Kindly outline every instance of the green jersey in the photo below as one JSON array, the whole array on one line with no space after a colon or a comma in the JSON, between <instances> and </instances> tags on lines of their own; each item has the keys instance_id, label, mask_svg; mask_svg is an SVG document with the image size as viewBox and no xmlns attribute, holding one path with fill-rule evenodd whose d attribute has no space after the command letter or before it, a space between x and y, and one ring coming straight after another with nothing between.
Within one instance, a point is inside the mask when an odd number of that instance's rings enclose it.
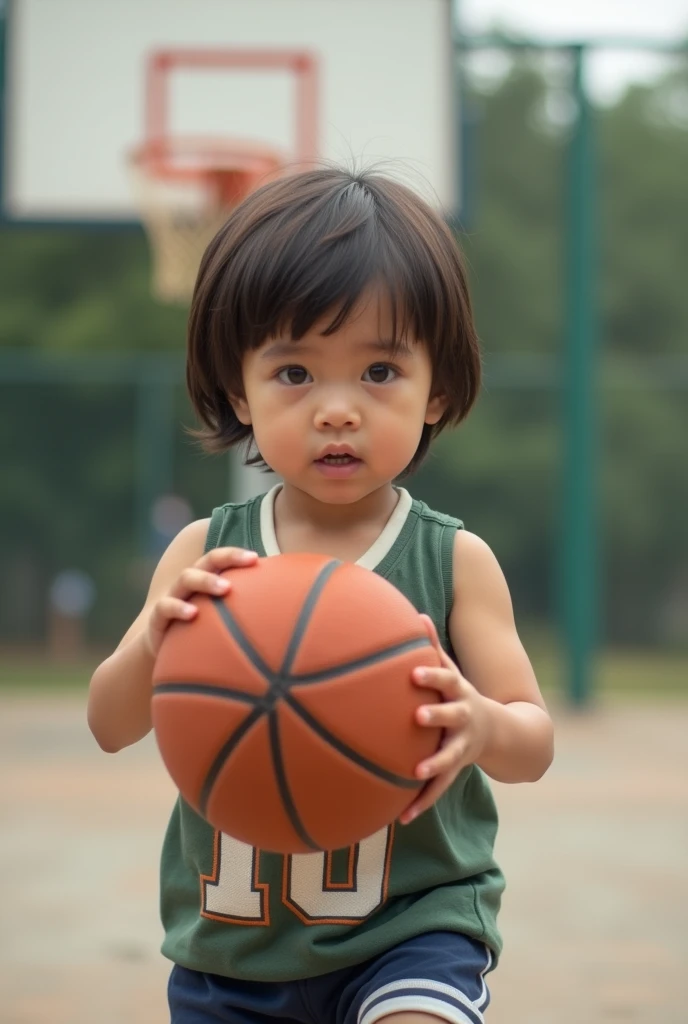
<instances>
[{"instance_id":1,"label":"green jersey","mask_svg":"<svg viewBox=\"0 0 688 1024\"><path fill-rule=\"evenodd\" d=\"M161 911L165 934L162 952L180 966L233 978L269 982L311 977L363 962L420 933L445 930L458 931L487 944L497 957L502 947L496 919L504 882L493 855L498 816L487 778L477 766L468 766L435 804L408 826L390 825L350 849L284 856L259 850L215 830L180 797L173 811L163 846L161 869ZM433 511L400 488L397 506L379 538L358 562L387 579L435 623L442 646L452 654L446 625L453 600L453 546L460 521ZM241 504L227 504L213 511L205 549L227 545L250 548L263 557L279 553L274 527L274 490Z\"/></svg>"}]
</instances>

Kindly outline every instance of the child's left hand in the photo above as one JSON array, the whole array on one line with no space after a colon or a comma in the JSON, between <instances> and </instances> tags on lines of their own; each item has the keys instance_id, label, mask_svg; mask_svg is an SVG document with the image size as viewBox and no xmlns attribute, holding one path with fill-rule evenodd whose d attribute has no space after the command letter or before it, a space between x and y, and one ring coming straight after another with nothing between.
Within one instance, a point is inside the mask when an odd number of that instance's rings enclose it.
<instances>
[{"instance_id":1,"label":"child's left hand","mask_svg":"<svg viewBox=\"0 0 688 1024\"><path fill-rule=\"evenodd\" d=\"M477 761L485 749L491 730L490 701L482 695L464 678L456 665L440 646L435 627L428 615L422 615L432 639L440 655L442 666L438 668L417 668L411 676L416 685L438 689L443 701L419 707L416 713L418 723L425 726L440 727L445 731L441 749L435 755L416 766L417 778L432 780L400 817L401 824L408 824L433 804L454 781L463 768Z\"/></svg>"}]
</instances>

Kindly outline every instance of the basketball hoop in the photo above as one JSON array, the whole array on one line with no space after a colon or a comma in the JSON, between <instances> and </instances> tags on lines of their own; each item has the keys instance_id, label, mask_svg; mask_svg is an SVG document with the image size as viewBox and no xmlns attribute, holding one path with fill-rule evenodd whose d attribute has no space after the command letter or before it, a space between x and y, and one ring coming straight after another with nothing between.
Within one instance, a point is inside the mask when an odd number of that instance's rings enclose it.
<instances>
[{"instance_id":1,"label":"basketball hoop","mask_svg":"<svg viewBox=\"0 0 688 1024\"><path fill-rule=\"evenodd\" d=\"M141 145L131 155L142 220L153 254L152 292L157 298L166 302L185 302L191 297L202 255L208 243L224 223L234 207L255 189L281 172L284 164L283 155L268 147L242 141L185 139L177 139Z\"/></svg>"},{"instance_id":2,"label":"basketball hoop","mask_svg":"<svg viewBox=\"0 0 688 1024\"><path fill-rule=\"evenodd\" d=\"M142 222L148 235L153 255L153 294L162 301L186 301L191 296L203 251L235 206L253 190L283 172L287 163L294 169L313 165L317 155L317 58L306 50L192 49L162 49L149 54L146 69L144 140L129 156L134 171ZM293 142L288 155L260 141L243 141L231 135L231 111L227 111L227 135L213 139L178 136L172 129L173 98L169 77L179 70L201 74L209 70L231 73L248 72L269 75L276 72L292 75L294 86Z\"/></svg>"}]
</instances>

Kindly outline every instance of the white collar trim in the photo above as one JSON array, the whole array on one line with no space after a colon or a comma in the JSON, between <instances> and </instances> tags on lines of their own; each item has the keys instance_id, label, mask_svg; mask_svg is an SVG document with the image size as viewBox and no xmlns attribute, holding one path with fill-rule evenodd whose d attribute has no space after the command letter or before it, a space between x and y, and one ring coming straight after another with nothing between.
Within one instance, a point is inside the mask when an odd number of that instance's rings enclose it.
<instances>
[{"instance_id":1,"label":"white collar trim","mask_svg":"<svg viewBox=\"0 0 688 1024\"><path fill-rule=\"evenodd\" d=\"M378 537L371 546L355 563L361 566L373 570L378 566L389 552L399 536L408 516L412 503L412 497L405 488L396 488L399 496L397 503L390 517ZM277 483L263 497L260 508L260 528L262 544L267 556L281 554L277 540L274 522L274 508L276 496L283 485Z\"/></svg>"}]
</instances>

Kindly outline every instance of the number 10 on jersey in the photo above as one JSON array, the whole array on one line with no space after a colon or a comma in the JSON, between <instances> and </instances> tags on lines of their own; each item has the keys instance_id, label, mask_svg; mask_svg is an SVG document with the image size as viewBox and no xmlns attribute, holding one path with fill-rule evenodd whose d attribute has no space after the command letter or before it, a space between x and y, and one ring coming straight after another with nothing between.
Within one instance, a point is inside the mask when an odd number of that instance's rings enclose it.
<instances>
[{"instance_id":1,"label":"number 10 on jersey","mask_svg":"<svg viewBox=\"0 0 688 1024\"><path fill-rule=\"evenodd\" d=\"M383 904L386 899L394 826L390 825L349 849L347 878L345 882L332 880L332 855L326 852L284 856L280 899L306 925L329 924L354 925L367 918ZM271 885L260 881L260 851L221 832L215 832L212 874L201 876L202 916L227 923L258 926L270 925Z\"/></svg>"}]
</instances>

